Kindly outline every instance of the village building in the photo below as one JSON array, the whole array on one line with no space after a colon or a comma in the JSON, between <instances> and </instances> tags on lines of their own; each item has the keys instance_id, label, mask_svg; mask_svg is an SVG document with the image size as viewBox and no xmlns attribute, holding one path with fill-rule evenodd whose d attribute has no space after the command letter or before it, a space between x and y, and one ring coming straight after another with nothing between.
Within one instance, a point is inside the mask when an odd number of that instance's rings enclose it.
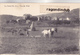
<instances>
[{"instance_id":1,"label":"village building","mask_svg":"<svg viewBox=\"0 0 80 55\"><path fill-rule=\"evenodd\" d=\"M69 21L70 21L70 18L67 17L66 20Z\"/></svg>"},{"instance_id":2,"label":"village building","mask_svg":"<svg viewBox=\"0 0 80 55\"><path fill-rule=\"evenodd\" d=\"M31 21L30 20L26 20L26 24L29 24Z\"/></svg>"},{"instance_id":3,"label":"village building","mask_svg":"<svg viewBox=\"0 0 80 55\"><path fill-rule=\"evenodd\" d=\"M38 21L40 21L40 17L36 17L38 18Z\"/></svg>"},{"instance_id":4,"label":"village building","mask_svg":"<svg viewBox=\"0 0 80 55\"><path fill-rule=\"evenodd\" d=\"M64 18L59 18L60 21L64 20L62 19Z\"/></svg>"},{"instance_id":5,"label":"village building","mask_svg":"<svg viewBox=\"0 0 80 55\"><path fill-rule=\"evenodd\" d=\"M60 22L61 20L65 21L63 20L70 21L70 18L66 17L67 18L59 18Z\"/></svg>"},{"instance_id":6,"label":"village building","mask_svg":"<svg viewBox=\"0 0 80 55\"><path fill-rule=\"evenodd\" d=\"M57 17L54 17L50 20L57 20Z\"/></svg>"}]
</instances>

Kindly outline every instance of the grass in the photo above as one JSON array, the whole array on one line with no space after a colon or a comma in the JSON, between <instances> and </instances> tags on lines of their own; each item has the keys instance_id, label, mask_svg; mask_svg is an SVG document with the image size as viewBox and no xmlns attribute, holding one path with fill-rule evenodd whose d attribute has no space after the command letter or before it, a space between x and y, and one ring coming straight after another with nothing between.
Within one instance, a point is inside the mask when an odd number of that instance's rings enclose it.
<instances>
[{"instance_id":1,"label":"grass","mask_svg":"<svg viewBox=\"0 0 80 55\"><path fill-rule=\"evenodd\" d=\"M16 35L18 34L13 35L9 33L4 32L2 36L3 36L1 40L2 42L2 44L0 46L0 53L9 53L24 54L61 54L59 53L64 54L78 54L79 48L79 41L78 37L79 39L78 33L79 35L77 28L63 27L58 27L58 33L54 33L54 37L52 38L46 38L42 36L40 37L33 37L35 38L31 37L27 37L26 35ZM44 29L50 28L51 27L47 27L41 28L37 27L37 29L36 27L37 31L31 32L29 33L34 36L39 35L41 35L41 30Z\"/></svg>"}]
</instances>

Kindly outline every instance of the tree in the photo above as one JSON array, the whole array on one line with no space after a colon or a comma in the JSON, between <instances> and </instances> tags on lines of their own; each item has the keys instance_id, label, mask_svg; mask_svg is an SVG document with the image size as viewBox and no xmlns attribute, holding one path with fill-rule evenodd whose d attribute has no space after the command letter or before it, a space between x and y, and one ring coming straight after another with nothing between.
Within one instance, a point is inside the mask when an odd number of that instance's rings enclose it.
<instances>
[{"instance_id":1,"label":"tree","mask_svg":"<svg viewBox=\"0 0 80 55\"><path fill-rule=\"evenodd\" d=\"M32 16L31 14L24 14L23 17L25 20L29 20Z\"/></svg>"},{"instance_id":2,"label":"tree","mask_svg":"<svg viewBox=\"0 0 80 55\"><path fill-rule=\"evenodd\" d=\"M38 17L34 16L33 16L28 20L34 21L38 21Z\"/></svg>"}]
</instances>

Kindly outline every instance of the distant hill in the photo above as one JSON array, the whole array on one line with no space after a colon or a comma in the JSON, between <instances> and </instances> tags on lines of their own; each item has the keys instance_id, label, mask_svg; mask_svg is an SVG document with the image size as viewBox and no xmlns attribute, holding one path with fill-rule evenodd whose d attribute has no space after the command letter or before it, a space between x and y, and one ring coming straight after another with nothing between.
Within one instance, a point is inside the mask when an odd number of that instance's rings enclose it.
<instances>
[{"instance_id":1,"label":"distant hill","mask_svg":"<svg viewBox=\"0 0 80 55\"><path fill-rule=\"evenodd\" d=\"M3 25L4 25L7 20L14 20L20 18L21 19L23 17L19 17L11 15L0 15L0 24Z\"/></svg>"},{"instance_id":2,"label":"distant hill","mask_svg":"<svg viewBox=\"0 0 80 55\"><path fill-rule=\"evenodd\" d=\"M74 21L75 20L79 20L79 8L75 9L74 9L69 12L65 12L57 13L52 13L43 15L39 15L39 17L44 16L56 17L60 18L64 18L65 19L67 17L72 18L70 19ZM20 19L24 18L22 17L17 16L19 17L11 15L0 15L0 24L3 25L7 23L4 23L8 20L12 20L13 19L14 20L19 18Z\"/></svg>"},{"instance_id":3,"label":"distant hill","mask_svg":"<svg viewBox=\"0 0 80 55\"><path fill-rule=\"evenodd\" d=\"M71 20L79 19L79 8L75 9L74 9L69 12L56 13L52 13L44 15L40 15L39 17L44 16L56 17L60 18L64 18L68 17L72 19Z\"/></svg>"}]
</instances>

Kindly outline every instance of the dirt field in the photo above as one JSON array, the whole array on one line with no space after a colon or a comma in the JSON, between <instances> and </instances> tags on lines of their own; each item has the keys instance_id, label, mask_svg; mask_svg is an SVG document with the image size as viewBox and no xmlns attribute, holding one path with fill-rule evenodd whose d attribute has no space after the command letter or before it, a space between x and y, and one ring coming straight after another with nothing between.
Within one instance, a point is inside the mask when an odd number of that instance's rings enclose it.
<instances>
[{"instance_id":1,"label":"dirt field","mask_svg":"<svg viewBox=\"0 0 80 55\"><path fill-rule=\"evenodd\" d=\"M71 27L58 27L58 32L56 33L54 33L54 37L52 38L46 38L42 36L40 37L27 37L26 34L22 35L15 34L13 35L10 33L2 31L4 32L0 32L2 33L0 37L1 39L1 41L0 44L1 42L0 47L0 54L6 53L10 53L23 54L53 54L57 53L57 54L61 53L66 54L74 54L72 53L76 54L80 53L78 52L79 48L79 31L78 27L73 27L75 28ZM50 27L37 27L37 29L36 27L37 31L33 31L29 33L33 36L40 36L41 34L41 30L49 28L52 28Z\"/></svg>"}]
</instances>

